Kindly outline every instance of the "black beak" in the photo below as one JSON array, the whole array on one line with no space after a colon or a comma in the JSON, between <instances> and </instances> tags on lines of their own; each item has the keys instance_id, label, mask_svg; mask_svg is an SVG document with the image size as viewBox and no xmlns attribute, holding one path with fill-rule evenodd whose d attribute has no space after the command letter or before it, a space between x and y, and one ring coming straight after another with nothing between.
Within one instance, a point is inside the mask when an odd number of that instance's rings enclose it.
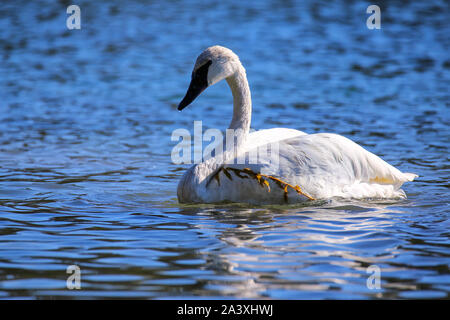
<instances>
[{"instance_id":1,"label":"black beak","mask_svg":"<svg viewBox=\"0 0 450 320\"><path fill-rule=\"evenodd\" d=\"M208 83L207 79L208 69L212 62L209 61L199 68L192 74L192 78L189 87L185 96L178 106L178 110L180 111L182 110L191 103L208 87Z\"/></svg>"},{"instance_id":2,"label":"black beak","mask_svg":"<svg viewBox=\"0 0 450 320\"><path fill-rule=\"evenodd\" d=\"M207 87L207 85L202 84L197 81L196 82L194 76L190 84L186 94L185 96L178 106L178 110L182 110L183 109L195 100Z\"/></svg>"}]
</instances>

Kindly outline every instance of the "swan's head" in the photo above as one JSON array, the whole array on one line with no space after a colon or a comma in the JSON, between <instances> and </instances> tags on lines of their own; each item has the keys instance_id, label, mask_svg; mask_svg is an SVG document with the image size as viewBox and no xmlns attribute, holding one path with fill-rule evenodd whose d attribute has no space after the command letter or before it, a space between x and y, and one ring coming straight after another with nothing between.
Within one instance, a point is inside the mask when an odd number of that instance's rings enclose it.
<instances>
[{"instance_id":1,"label":"swan's head","mask_svg":"<svg viewBox=\"0 0 450 320\"><path fill-rule=\"evenodd\" d=\"M208 87L220 81L233 75L241 64L237 55L233 53L230 49L220 46L213 46L208 48L200 54L196 61L192 75L191 81L187 92L185 96L178 106L178 110L182 110L191 103Z\"/></svg>"}]
</instances>

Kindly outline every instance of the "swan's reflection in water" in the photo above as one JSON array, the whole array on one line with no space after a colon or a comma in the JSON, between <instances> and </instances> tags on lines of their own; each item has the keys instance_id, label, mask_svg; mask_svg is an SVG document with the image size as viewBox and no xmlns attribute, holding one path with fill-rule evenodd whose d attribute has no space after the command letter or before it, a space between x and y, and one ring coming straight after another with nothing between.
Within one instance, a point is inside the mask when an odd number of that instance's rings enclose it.
<instances>
[{"instance_id":1,"label":"swan's reflection in water","mask_svg":"<svg viewBox=\"0 0 450 320\"><path fill-rule=\"evenodd\" d=\"M389 265L389 260L395 260L400 243L398 238L393 237L390 230L395 222L395 215L403 211L391 208L391 203L360 202L341 204L335 200L318 207L275 207L254 209L248 208L182 208L187 213L213 218L214 222L199 224L195 226L199 233L211 236L210 224L214 224L215 236L222 245L200 250L200 254L206 262L204 269L213 271L213 274L202 279L206 280L203 289L209 292L216 291L218 296L231 295L246 298L280 297L297 298L336 297L336 291L342 291L345 298L346 292L358 287L358 294L382 296L384 290L373 291L364 289L368 276L367 267L374 264L380 266L383 272L401 271L402 265ZM389 283L384 283L386 289L390 287Z\"/></svg>"}]
</instances>

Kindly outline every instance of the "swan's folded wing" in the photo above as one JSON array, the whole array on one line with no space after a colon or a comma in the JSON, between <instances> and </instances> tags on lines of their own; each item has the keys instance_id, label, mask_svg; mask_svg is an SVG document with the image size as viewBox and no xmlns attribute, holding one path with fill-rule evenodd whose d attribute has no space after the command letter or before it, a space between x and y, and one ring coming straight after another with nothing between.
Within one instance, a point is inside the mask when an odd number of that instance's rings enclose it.
<instances>
[{"instance_id":1,"label":"swan's folded wing","mask_svg":"<svg viewBox=\"0 0 450 320\"><path fill-rule=\"evenodd\" d=\"M311 178L318 177L329 179L330 183L344 183L348 184L356 182L393 185L397 190L405 181L411 181L418 176L411 173L403 173L374 154L366 150L352 141L342 136L336 134L322 133L302 136L297 138L280 141L280 157L288 158L283 153L289 154L296 153L296 157L287 156L297 162L297 166L289 165L292 167L297 167L299 176L310 176Z\"/></svg>"},{"instance_id":2,"label":"swan's folded wing","mask_svg":"<svg viewBox=\"0 0 450 320\"><path fill-rule=\"evenodd\" d=\"M349 197L360 198L375 197L390 198L405 197L404 192L400 188L404 182L413 180L417 175L409 173L403 173L380 158L361 147L347 138L334 134L313 134L309 135L301 135L280 140L276 143L272 142L267 148L258 147L244 151L243 163L236 159L226 164L211 163L211 167L203 168L206 163L198 167L211 174L204 175L200 172L194 176L203 177L198 181L208 192L209 197L215 201L231 200L236 201L274 202L282 198L286 193L297 189L302 190L298 196L294 191L295 197L307 199L320 199L334 197ZM290 195L289 200L296 199Z\"/></svg>"}]
</instances>

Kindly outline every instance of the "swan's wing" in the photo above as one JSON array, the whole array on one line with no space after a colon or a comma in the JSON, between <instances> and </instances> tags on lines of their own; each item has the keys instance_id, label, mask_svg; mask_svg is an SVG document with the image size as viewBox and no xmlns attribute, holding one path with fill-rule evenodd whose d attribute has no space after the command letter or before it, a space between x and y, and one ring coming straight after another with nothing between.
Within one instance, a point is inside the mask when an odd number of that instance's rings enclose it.
<instances>
[{"instance_id":1,"label":"swan's wing","mask_svg":"<svg viewBox=\"0 0 450 320\"><path fill-rule=\"evenodd\" d=\"M417 175L409 173L403 173L380 158L347 138L336 134L318 133L279 141L279 163L278 168L272 166L271 170L287 179L292 179L292 183L298 184L318 198L339 195L345 196L349 193L355 193L360 188L363 196L385 196L388 189L394 192L398 190L404 182L413 180ZM381 193L375 190L381 186L389 186ZM371 189L375 192L370 193Z\"/></svg>"}]
</instances>

